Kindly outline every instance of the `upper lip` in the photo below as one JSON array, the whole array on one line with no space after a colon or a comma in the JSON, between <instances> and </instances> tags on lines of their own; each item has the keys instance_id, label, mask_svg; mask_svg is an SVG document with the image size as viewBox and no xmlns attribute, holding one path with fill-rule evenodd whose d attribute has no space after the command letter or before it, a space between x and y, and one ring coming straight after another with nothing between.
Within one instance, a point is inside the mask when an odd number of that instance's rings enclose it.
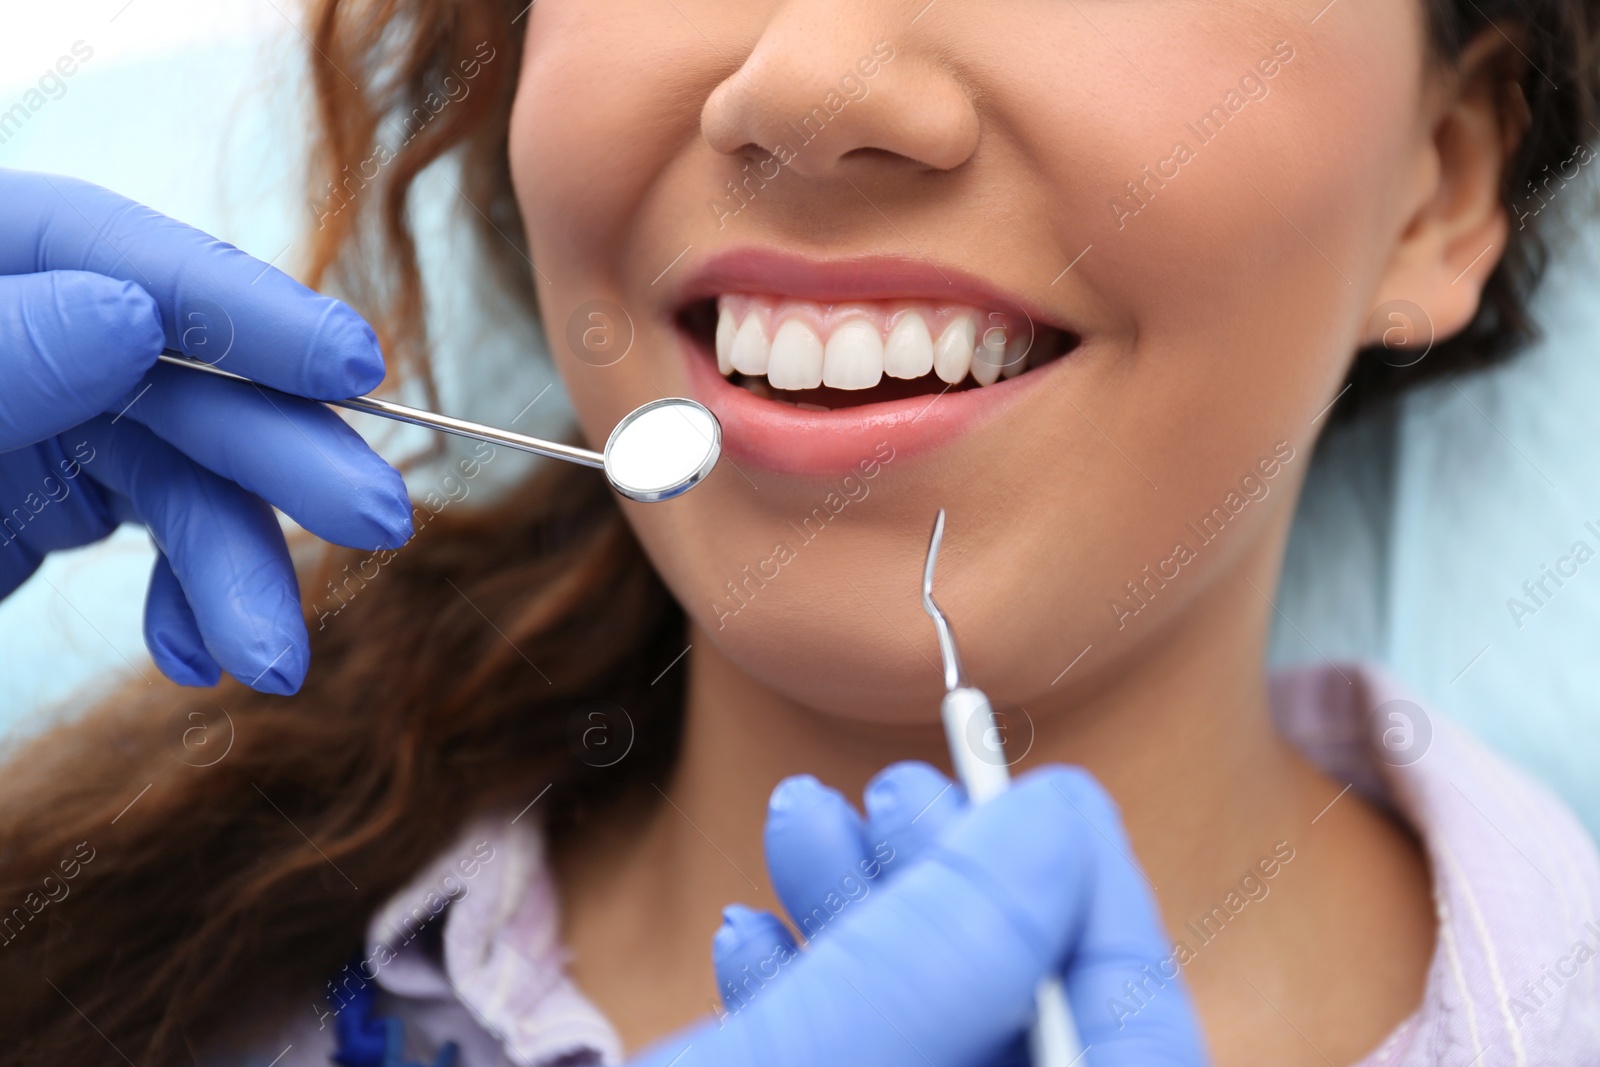
<instances>
[{"instance_id":1,"label":"upper lip","mask_svg":"<svg viewBox=\"0 0 1600 1067\"><path fill-rule=\"evenodd\" d=\"M958 268L895 256L867 255L833 258L813 258L780 251L753 247L729 249L710 256L691 267L677 293L676 311L696 302L730 293L766 294L825 303L895 299L924 300L964 304L1025 315L1038 326L1046 326L1074 333L1073 328L1022 298Z\"/></svg>"}]
</instances>

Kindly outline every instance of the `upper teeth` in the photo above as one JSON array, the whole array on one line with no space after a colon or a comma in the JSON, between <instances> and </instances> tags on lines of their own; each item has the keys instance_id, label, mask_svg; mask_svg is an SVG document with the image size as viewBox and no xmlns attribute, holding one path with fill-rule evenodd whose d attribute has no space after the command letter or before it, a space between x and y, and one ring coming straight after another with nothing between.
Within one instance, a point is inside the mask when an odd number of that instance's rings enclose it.
<instances>
[{"instance_id":1,"label":"upper teeth","mask_svg":"<svg viewBox=\"0 0 1600 1067\"><path fill-rule=\"evenodd\" d=\"M1026 323L1008 315L965 306L889 304L846 304L827 306L784 299L731 295L719 298L715 345L720 373L765 376L770 387L788 390L814 389L820 386L855 391L877 386L883 375L912 380L932 372L945 383L958 384L970 374L981 386L1021 373L1032 338Z\"/></svg>"},{"instance_id":2,"label":"upper teeth","mask_svg":"<svg viewBox=\"0 0 1600 1067\"><path fill-rule=\"evenodd\" d=\"M877 385L885 371L883 339L878 327L862 319L850 319L834 330L826 342L822 381L827 386L840 389L864 389ZM790 323L798 322L791 318Z\"/></svg>"},{"instance_id":3,"label":"upper teeth","mask_svg":"<svg viewBox=\"0 0 1600 1067\"><path fill-rule=\"evenodd\" d=\"M765 335L762 325L757 317L752 315L747 317L737 331L733 333L726 358L730 368L749 375L760 375L768 373L771 343ZM719 366L724 361L719 350ZM719 328L719 338L726 332Z\"/></svg>"},{"instance_id":4,"label":"upper teeth","mask_svg":"<svg viewBox=\"0 0 1600 1067\"><path fill-rule=\"evenodd\" d=\"M810 328L800 321L792 319L780 326L769 349L770 363L767 357L763 357L769 383L775 387L787 389L805 389L818 387L824 379L826 371L826 355L822 341ZM756 317L752 315L746 318L740 337L745 336L745 331L750 331L751 336L764 339ZM751 373L739 366L736 360L735 367L745 373Z\"/></svg>"},{"instance_id":5,"label":"upper teeth","mask_svg":"<svg viewBox=\"0 0 1600 1067\"><path fill-rule=\"evenodd\" d=\"M884 371L893 378L911 379L921 377L929 373L933 366L933 344L925 318L920 313L910 312L901 316L891 331L884 348Z\"/></svg>"},{"instance_id":6,"label":"upper teeth","mask_svg":"<svg viewBox=\"0 0 1600 1067\"><path fill-rule=\"evenodd\" d=\"M940 334L933 348L933 370L941 380L951 384L958 384L972 367L976 332L976 324L969 316L958 316Z\"/></svg>"}]
</instances>

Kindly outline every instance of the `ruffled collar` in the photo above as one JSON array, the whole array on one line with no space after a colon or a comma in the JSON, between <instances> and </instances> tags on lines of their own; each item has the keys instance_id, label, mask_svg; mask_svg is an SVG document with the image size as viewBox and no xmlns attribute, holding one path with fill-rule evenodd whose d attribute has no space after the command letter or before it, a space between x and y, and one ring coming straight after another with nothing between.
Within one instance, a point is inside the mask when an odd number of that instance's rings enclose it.
<instances>
[{"instance_id":1,"label":"ruffled collar","mask_svg":"<svg viewBox=\"0 0 1600 1067\"><path fill-rule=\"evenodd\" d=\"M501 1044L506 1059L520 1067L552 1067L569 1064L620 1064L623 1058L622 1042L606 1019L566 976L567 954L560 943L560 905L545 859L542 836L532 820L495 817L476 820L443 852L372 916L367 933L368 967L376 971L376 983L389 994L409 1001L458 1002Z\"/></svg>"}]
</instances>

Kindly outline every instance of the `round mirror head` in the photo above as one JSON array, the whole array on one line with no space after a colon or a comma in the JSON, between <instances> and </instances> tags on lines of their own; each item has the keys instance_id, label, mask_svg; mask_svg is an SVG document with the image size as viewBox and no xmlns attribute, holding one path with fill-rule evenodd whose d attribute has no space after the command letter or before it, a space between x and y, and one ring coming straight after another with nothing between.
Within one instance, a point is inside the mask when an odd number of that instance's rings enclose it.
<instances>
[{"instance_id":1,"label":"round mirror head","mask_svg":"<svg viewBox=\"0 0 1600 1067\"><path fill-rule=\"evenodd\" d=\"M612 431L604 450L605 470L611 485L624 496L637 502L655 502L674 498L695 485L714 467L720 455L721 425L709 409L691 399L670 397L646 403L625 416Z\"/></svg>"}]
</instances>

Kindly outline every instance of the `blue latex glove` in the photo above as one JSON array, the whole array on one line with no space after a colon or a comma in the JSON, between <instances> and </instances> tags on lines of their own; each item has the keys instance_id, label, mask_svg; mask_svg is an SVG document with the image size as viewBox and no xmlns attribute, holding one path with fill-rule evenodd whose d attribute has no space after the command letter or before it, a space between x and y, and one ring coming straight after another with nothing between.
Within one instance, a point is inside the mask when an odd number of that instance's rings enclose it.
<instances>
[{"instance_id":1,"label":"blue latex glove","mask_svg":"<svg viewBox=\"0 0 1600 1067\"><path fill-rule=\"evenodd\" d=\"M1113 804L1091 777L1077 769L1049 768L1023 776L1010 791L973 810L958 788L926 764L898 764L876 777L867 793L865 823L841 796L808 778L789 779L774 792L765 841L774 889L809 941L802 952L783 923L770 914L732 907L712 949L729 1015L665 1041L641 1058L637 1067L976 1067L1025 1062L1021 1036L1031 1018L1036 985L1048 972L1063 973L1090 1067L1199 1067L1209 1062L1182 976L1152 981L1172 951ZM1151 990L1138 1011L1118 1017L1108 1008L1112 997L1129 1004L1128 980Z\"/></svg>"},{"instance_id":2,"label":"blue latex glove","mask_svg":"<svg viewBox=\"0 0 1600 1067\"><path fill-rule=\"evenodd\" d=\"M36 569L46 553L96 542L125 520L145 524L160 552L149 587L144 638L159 669L183 685L214 685L222 669L262 691L285 693L298 689L308 667L308 642L293 568L271 504L323 539L357 548L396 548L411 536L411 507L401 478L328 408L302 397L337 400L367 392L383 379L384 363L373 331L349 306L317 294L240 250L98 187L64 177L0 170L0 596L8 595ZM173 348L298 396L285 396L155 363L163 347Z\"/></svg>"}]
</instances>

